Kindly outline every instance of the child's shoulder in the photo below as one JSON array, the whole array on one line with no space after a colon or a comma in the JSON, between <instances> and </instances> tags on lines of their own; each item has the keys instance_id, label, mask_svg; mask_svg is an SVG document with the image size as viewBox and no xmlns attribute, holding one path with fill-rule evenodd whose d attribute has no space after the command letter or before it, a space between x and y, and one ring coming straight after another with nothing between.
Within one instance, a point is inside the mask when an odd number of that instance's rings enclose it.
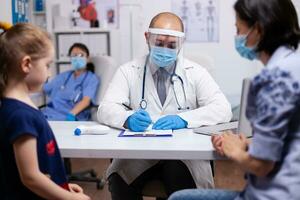
<instances>
[{"instance_id":1,"label":"child's shoulder","mask_svg":"<svg viewBox=\"0 0 300 200\"><path fill-rule=\"evenodd\" d=\"M6 119L17 118L19 119L24 118L31 118L37 115L38 114L38 110L20 101L15 99L4 98L0 100L0 115Z\"/></svg>"},{"instance_id":2,"label":"child's shoulder","mask_svg":"<svg viewBox=\"0 0 300 200\"><path fill-rule=\"evenodd\" d=\"M25 134L27 135L31 135L34 137L38 137L40 133L40 130L42 130L46 123L42 113L34 108L20 101L13 99L4 98L0 100L1 103L0 108L0 119L1 123L0 125L0 129L4 137L11 142L15 141L15 139Z\"/></svg>"}]
</instances>

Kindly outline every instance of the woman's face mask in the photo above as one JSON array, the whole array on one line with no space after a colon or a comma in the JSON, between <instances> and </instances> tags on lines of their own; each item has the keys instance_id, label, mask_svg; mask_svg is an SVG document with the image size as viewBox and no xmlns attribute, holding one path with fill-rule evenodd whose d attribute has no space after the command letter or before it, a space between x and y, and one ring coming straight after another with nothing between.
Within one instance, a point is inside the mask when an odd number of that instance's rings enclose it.
<instances>
[{"instance_id":1,"label":"woman's face mask","mask_svg":"<svg viewBox=\"0 0 300 200\"><path fill-rule=\"evenodd\" d=\"M177 50L175 49L166 48L162 47L155 46L151 48L150 53L150 57L151 61L159 67L167 67L175 63L175 62L177 58Z\"/></svg>"},{"instance_id":2,"label":"woman's face mask","mask_svg":"<svg viewBox=\"0 0 300 200\"><path fill-rule=\"evenodd\" d=\"M241 56L247 59L252 60L257 59L258 57L258 55L256 51L257 45L256 45L252 47L247 47L247 39L249 34L251 33L252 29L246 34L244 35L239 35L235 36L235 47L237 51L240 55Z\"/></svg>"},{"instance_id":3,"label":"woman's face mask","mask_svg":"<svg viewBox=\"0 0 300 200\"><path fill-rule=\"evenodd\" d=\"M71 64L73 69L76 70L84 69L85 68L87 63L87 59L85 57L75 56L76 57L71 57Z\"/></svg>"}]
</instances>

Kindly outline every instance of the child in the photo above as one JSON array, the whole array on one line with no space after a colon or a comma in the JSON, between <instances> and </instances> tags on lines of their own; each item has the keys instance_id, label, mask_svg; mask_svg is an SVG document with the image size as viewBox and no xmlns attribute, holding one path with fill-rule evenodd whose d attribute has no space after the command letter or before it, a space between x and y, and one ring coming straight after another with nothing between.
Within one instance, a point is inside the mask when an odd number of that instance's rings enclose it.
<instances>
[{"instance_id":1,"label":"child","mask_svg":"<svg viewBox=\"0 0 300 200\"><path fill-rule=\"evenodd\" d=\"M29 97L29 93L40 90L48 75L48 68L54 56L54 49L52 44L48 35L40 29L30 24L17 24L5 32L0 35L0 143L0 156L1 199L55 199L86 200L91 199L84 194L82 190L78 185L72 184L68 184L59 150L54 136L49 125L43 115L36 107Z\"/></svg>"}]
</instances>

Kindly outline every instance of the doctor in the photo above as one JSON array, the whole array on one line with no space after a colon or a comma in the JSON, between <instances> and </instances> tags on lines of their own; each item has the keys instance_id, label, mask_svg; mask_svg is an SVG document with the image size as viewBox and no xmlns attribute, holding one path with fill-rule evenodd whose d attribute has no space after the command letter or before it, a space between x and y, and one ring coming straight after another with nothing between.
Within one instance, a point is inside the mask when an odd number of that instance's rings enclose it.
<instances>
[{"instance_id":1,"label":"doctor","mask_svg":"<svg viewBox=\"0 0 300 200\"><path fill-rule=\"evenodd\" d=\"M149 54L142 58L136 59L120 67L116 73L106 93L98 111L98 118L103 123L118 128L128 128L133 131L143 131L153 122L153 129L171 129L192 128L229 121L232 115L230 105L216 83L204 68L195 63L183 58L182 53L184 38L184 28L181 19L173 13L164 12L157 15L151 21L148 32L144 33L149 49ZM213 180L209 161L171 161L149 160L122 160L114 159L107 171L110 192L113 200L128 199L132 200L141 199L141 191L146 182L154 178L159 178L164 184L168 195L182 188L213 188Z\"/></svg>"},{"instance_id":2,"label":"doctor","mask_svg":"<svg viewBox=\"0 0 300 200\"><path fill-rule=\"evenodd\" d=\"M66 121L84 121L89 120L90 116L90 110L86 109L92 104L96 104L95 100L99 84L98 77L93 73L94 67L91 63L87 63L89 56L89 50L84 44L80 43L74 43L69 50L69 54L71 58L71 64L73 69L69 71L62 73L58 75L52 80L46 83L43 88L44 92L50 97L50 101L46 107L42 111L45 116L48 120Z\"/></svg>"}]
</instances>

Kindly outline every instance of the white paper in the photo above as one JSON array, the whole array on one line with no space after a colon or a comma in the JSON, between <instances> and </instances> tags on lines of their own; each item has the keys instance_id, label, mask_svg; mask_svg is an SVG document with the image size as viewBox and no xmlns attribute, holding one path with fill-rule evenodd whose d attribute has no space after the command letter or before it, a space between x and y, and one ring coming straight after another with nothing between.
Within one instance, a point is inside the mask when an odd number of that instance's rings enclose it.
<instances>
[{"instance_id":1,"label":"white paper","mask_svg":"<svg viewBox=\"0 0 300 200\"><path fill-rule=\"evenodd\" d=\"M129 130L125 130L125 133L124 131L123 136L172 136L172 130L148 130L144 132L133 132Z\"/></svg>"}]
</instances>

